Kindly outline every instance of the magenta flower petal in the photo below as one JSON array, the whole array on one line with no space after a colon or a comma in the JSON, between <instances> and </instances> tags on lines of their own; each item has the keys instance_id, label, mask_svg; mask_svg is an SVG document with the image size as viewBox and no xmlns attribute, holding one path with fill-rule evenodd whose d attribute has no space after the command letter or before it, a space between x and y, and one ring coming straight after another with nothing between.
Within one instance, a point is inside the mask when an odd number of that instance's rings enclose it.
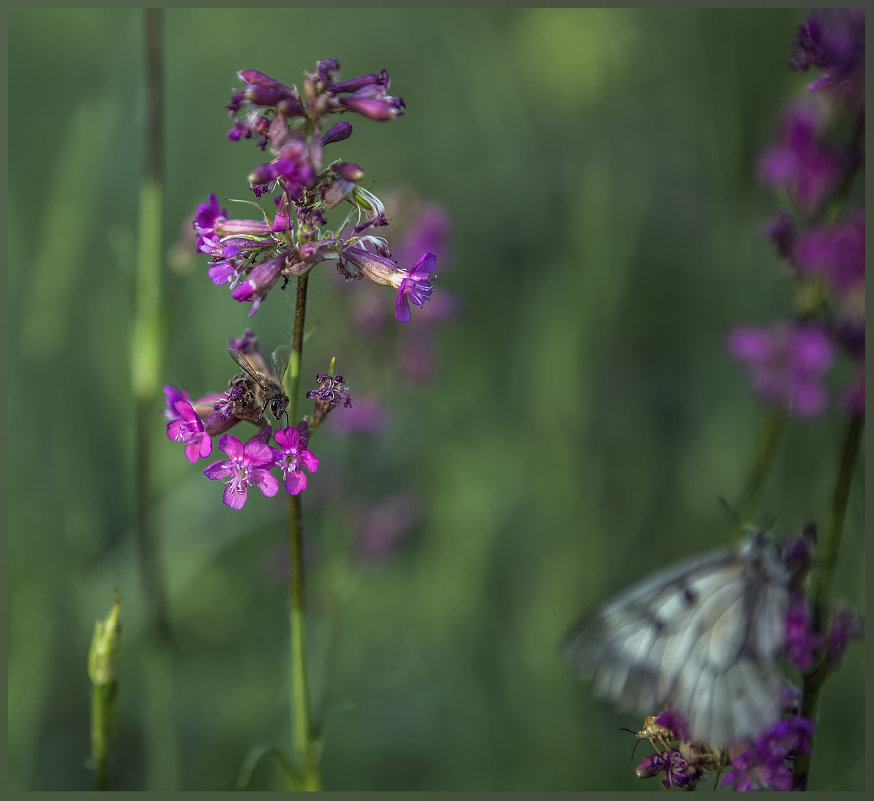
<instances>
[{"instance_id":1,"label":"magenta flower petal","mask_svg":"<svg viewBox=\"0 0 874 801\"><path fill-rule=\"evenodd\" d=\"M289 495L296 495L302 492L306 489L307 481L306 475L301 471L290 471L285 473L284 478L284 487Z\"/></svg>"},{"instance_id":2,"label":"magenta flower petal","mask_svg":"<svg viewBox=\"0 0 874 801\"><path fill-rule=\"evenodd\" d=\"M228 506L236 510L241 510L247 499L247 485L244 483L230 482L225 487L223 494L223 502Z\"/></svg>"}]
</instances>

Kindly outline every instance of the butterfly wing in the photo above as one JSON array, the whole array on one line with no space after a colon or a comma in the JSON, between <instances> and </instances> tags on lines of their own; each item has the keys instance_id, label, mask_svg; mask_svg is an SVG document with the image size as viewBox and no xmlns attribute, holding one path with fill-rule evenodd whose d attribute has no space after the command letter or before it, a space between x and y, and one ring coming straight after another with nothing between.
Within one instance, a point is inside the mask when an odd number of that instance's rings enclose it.
<instances>
[{"instance_id":1,"label":"butterfly wing","mask_svg":"<svg viewBox=\"0 0 874 801\"><path fill-rule=\"evenodd\" d=\"M575 666L582 678L594 680L596 692L638 712L651 712L654 707L667 706L685 718L692 741L714 746L727 744L740 737L755 736L780 714L781 682L775 658L783 643L783 628L788 594L786 574L765 543L758 540L747 542L739 552L721 551L705 554L654 574L584 617L566 637L562 647L564 657Z\"/></svg>"}]
</instances>

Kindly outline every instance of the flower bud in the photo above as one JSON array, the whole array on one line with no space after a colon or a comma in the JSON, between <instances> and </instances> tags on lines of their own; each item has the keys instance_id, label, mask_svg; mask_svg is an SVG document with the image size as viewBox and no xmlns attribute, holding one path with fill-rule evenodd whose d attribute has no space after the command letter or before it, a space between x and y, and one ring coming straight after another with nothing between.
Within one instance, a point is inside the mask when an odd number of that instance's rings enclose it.
<instances>
[{"instance_id":1,"label":"flower bud","mask_svg":"<svg viewBox=\"0 0 874 801\"><path fill-rule=\"evenodd\" d=\"M353 129L351 124L342 120L330 128L321 138L322 145L325 145L336 142L342 141L350 137Z\"/></svg>"},{"instance_id":2,"label":"flower bud","mask_svg":"<svg viewBox=\"0 0 874 801\"><path fill-rule=\"evenodd\" d=\"M340 162L333 165L331 169L337 175L347 181L353 182L362 179L365 174L359 165L349 162Z\"/></svg>"}]
</instances>

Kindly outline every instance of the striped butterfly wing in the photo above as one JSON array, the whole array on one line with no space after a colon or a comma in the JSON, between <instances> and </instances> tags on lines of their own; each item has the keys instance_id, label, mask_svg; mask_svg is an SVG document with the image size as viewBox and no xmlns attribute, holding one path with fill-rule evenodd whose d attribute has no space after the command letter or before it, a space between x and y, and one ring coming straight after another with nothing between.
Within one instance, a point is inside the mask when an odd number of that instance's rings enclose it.
<instances>
[{"instance_id":1,"label":"striped butterfly wing","mask_svg":"<svg viewBox=\"0 0 874 801\"><path fill-rule=\"evenodd\" d=\"M781 709L781 676L775 659L783 644L786 607L788 603L788 577L770 542L758 535L744 543L739 551L718 551L693 558L655 574L604 604L582 619L565 638L562 653L584 679L593 680L596 692L640 713L651 713L654 708L668 707L684 717L692 741L712 746L728 745L737 738L755 736L779 717Z\"/></svg>"}]
</instances>

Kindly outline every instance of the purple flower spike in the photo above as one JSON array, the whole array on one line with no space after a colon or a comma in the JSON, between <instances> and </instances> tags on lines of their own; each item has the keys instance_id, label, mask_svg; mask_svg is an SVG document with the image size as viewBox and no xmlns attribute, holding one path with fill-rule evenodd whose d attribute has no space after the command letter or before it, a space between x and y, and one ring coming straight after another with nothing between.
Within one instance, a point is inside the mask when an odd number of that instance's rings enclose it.
<instances>
[{"instance_id":1,"label":"purple flower spike","mask_svg":"<svg viewBox=\"0 0 874 801\"><path fill-rule=\"evenodd\" d=\"M306 443L300 431L292 426L278 431L274 435L275 440L281 447L280 451L273 449L276 456L276 463L282 471L284 479L284 486L289 495L296 495L304 491L307 485L307 475L302 471L304 467L311 473L317 472L319 461L306 447Z\"/></svg>"},{"instance_id":2,"label":"purple flower spike","mask_svg":"<svg viewBox=\"0 0 874 801\"><path fill-rule=\"evenodd\" d=\"M798 104L787 111L783 122L781 140L762 155L759 167L760 175L764 183L773 188L786 188L805 211L814 209L835 184L841 172L842 160L822 143L818 137L824 121L822 113L816 107Z\"/></svg>"},{"instance_id":3,"label":"purple flower spike","mask_svg":"<svg viewBox=\"0 0 874 801\"><path fill-rule=\"evenodd\" d=\"M748 365L751 374L753 391L760 396L784 407L789 413L802 417L814 417L824 410L829 400L822 378L834 360L834 347L826 332L813 326L790 326L783 324L770 331L754 327L740 327L732 331L728 340L728 347L733 356Z\"/></svg>"},{"instance_id":4,"label":"purple flower spike","mask_svg":"<svg viewBox=\"0 0 874 801\"><path fill-rule=\"evenodd\" d=\"M801 273L811 275L821 275L836 292L843 294L861 286L864 282L865 274L865 228L864 215L859 212L846 221L833 226L809 230L799 236L794 250L795 260Z\"/></svg>"},{"instance_id":5,"label":"purple flower spike","mask_svg":"<svg viewBox=\"0 0 874 801\"><path fill-rule=\"evenodd\" d=\"M211 480L226 479L223 500L225 504L234 509L241 510L247 499L248 487L257 486L265 496L271 497L278 492L278 480L268 471L275 463L275 451L263 442L251 440L245 444L231 434L224 434L219 441L219 448L230 457L227 461L216 462L204 470L204 474Z\"/></svg>"},{"instance_id":6,"label":"purple flower spike","mask_svg":"<svg viewBox=\"0 0 874 801\"><path fill-rule=\"evenodd\" d=\"M174 401L174 408L179 417L170 421L167 426L167 435L169 439L186 443L185 453L190 462L194 463L200 458L209 456L212 449L212 443L210 435L205 431L203 423L190 403L184 399Z\"/></svg>"},{"instance_id":7,"label":"purple flower spike","mask_svg":"<svg viewBox=\"0 0 874 801\"><path fill-rule=\"evenodd\" d=\"M862 8L835 8L819 10L801 24L795 41L796 52L790 63L792 67L800 71L807 71L811 66L823 69L820 76L807 87L812 92L829 89L842 96L864 102L864 66L865 14Z\"/></svg>"},{"instance_id":8,"label":"purple flower spike","mask_svg":"<svg viewBox=\"0 0 874 801\"><path fill-rule=\"evenodd\" d=\"M805 598L799 594L792 594L786 618L785 640L784 647L787 655L803 672L812 667L814 654L823 644L822 638L811 630L811 619L809 607Z\"/></svg>"},{"instance_id":9,"label":"purple flower spike","mask_svg":"<svg viewBox=\"0 0 874 801\"><path fill-rule=\"evenodd\" d=\"M800 717L794 717L777 722L770 730L755 740L751 748L734 758L729 770L722 779L721 786L732 786L736 790L757 790L761 788L776 790L794 790L792 779L792 765L796 754L800 752L809 753L810 741L814 727L810 721Z\"/></svg>"},{"instance_id":10,"label":"purple flower spike","mask_svg":"<svg viewBox=\"0 0 874 801\"><path fill-rule=\"evenodd\" d=\"M429 252L422 255L412 269L401 281L395 303L395 314L399 322L408 322L411 318L409 301L420 307L429 299L433 290L434 268L436 264L436 256Z\"/></svg>"}]
</instances>

